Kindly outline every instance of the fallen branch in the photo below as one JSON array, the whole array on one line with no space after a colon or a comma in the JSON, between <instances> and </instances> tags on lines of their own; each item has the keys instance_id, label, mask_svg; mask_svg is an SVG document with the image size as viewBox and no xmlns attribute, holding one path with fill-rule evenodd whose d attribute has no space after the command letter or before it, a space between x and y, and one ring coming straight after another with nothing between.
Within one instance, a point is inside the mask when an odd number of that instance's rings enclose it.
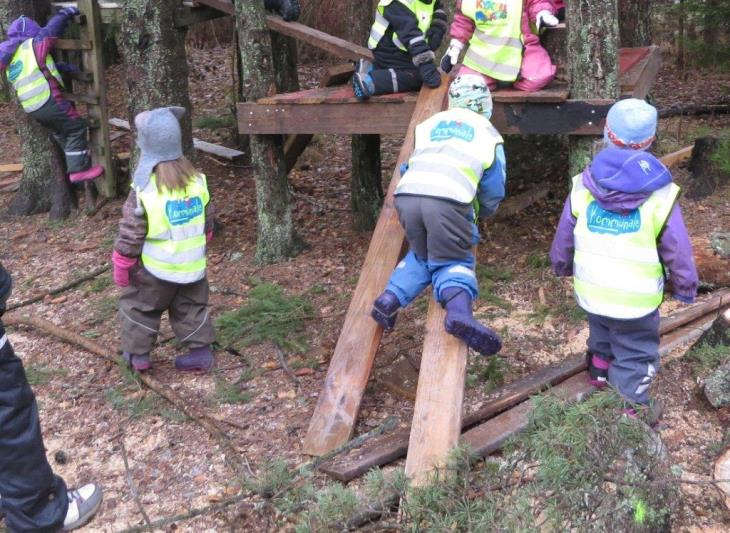
<instances>
[{"instance_id":1,"label":"fallen branch","mask_svg":"<svg viewBox=\"0 0 730 533\"><path fill-rule=\"evenodd\" d=\"M681 115L690 115L695 116L711 114L726 114L730 113L730 104L717 103L719 104L701 105L692 105L664 108L659 110L658 114L660 118L666 118Z\"/></svg>"},{"instance_id":2,"label":"fallen branch","mask_svg":"<svg viewBox=\"0 0 730 533\"><path fill-rule=\"evenodd\" d=\"M127 483L132 497L139 510L143 517L148 528L152 531L152 524L142 504L134 484L128 462L128 458L124 441L124 434L123 431L119 439Z\"/></svg>"},{"instance_id":3,"label":"fallen branch","mask_svg":"<svg viewBox=\"0 0 730 533\"><path fill-rule=\"evenodd\" d=\"M9 311L30 305L44 299L45 297L59 294L77 286L86 281L90 280L111 269L111 265L105 265L83 276L64 285L46 292L42 294L17 303L12 304L7 307L7 311Z\"/></svg>"},{"instance_id":4,"label":"fallen branch","mask_svg":"<svg viewBox=\"0 0 730 533\"><path fill-rule=\"evenodd\" d=\"M203 413L199 413L196 409L186 403L184 399L176 392L149 375L140 373L136 375L143 384L173 405L206 430L218 443L224 453L224 460L234 472L239 483L245 490L246 486L242 471L244 464L239 457L239 453L234 448L225 434L215 423L212 418ZM69 343L74 344L113 363L121 365L125 364L121 358L115 355L113 351L96 342L54 324L49 321L34 317L12 314L4 316L3 321L6 326L14 326L23 325L35 328L40 331Z\"/></svg>"},{"instance_id":5,"label":"fallen branch","mask_svg":"<svg viewBox=\"0 0 730 533\"><path fill-rule=\"evenodd\" d=\"M289 366L286 361L285 356L281 348L278 343L274 343L276 353L281 367L284 371L288 378L298 387L300 383L298 378Z\"/></svg>"},{"instance_id":6,"label":"fallen branch","mask_svg":"<svg viewBox=\"0 0 730 533\"><path fill-rule=\"evenodd\" d=\"M173 523L191 519L199 516L215 512L240 502L249 496L246 494L242 494L209 506L191 510L191 511L151 522L149 525L131 527L124 530L120 533L140 533L156 529L160 529L164 526ZM246 508L250 509L253 508L253 504L246 504Z\"/></svg>"}]
</instances>

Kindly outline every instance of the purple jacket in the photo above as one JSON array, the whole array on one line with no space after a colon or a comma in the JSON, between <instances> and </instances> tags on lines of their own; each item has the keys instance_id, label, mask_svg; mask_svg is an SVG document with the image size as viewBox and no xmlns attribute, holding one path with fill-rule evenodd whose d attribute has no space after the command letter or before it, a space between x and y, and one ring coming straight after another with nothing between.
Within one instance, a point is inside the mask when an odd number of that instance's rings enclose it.
<instances>
[{"instance_id":1,"label":"purple jacket","mask_svg":"<svg viewBox=\"0 0 730 533\"><path fill-rule=\"evenodd\" d=\"M26 17L21 17L12 22L8 30L8 39L0 44L0 70L5 70L10 63L19 45L28 39L33 38L33 43L36 59L41 70L45 72L50 86L53 98L61 109L71 118L78 118L79 115L72 103L64 98L62 88L55 78L47 72L45 65L47 56L57 41L63 34L73 15L62 11L51 18L45 27L41 28L35 21ZM63 64L57 64L58 70L63 70Z\"/></svg>"},{"instance_id":2,"label":"purple jacket","mask_svg":"<svg viewBox=\"0 0 730 533\"><path fill-rule=\"evenodd\" d=\"M623 212L638 208L651 194L672 181L672 176L668 169L652 155L646 152L612 148L607 148L598 154L582 175L583 184L588 188L601 207L614 212ZM660 259L673 285L675 298L686 303L692 303L697 293L698 277L694 262L691 243L682 216L680 206L675 204L658 239L657 248ZM559 277L573 275L574 233L576 219L572 213L572 206L568 195L549 254L553 270Z\"/></svg>"}]
</instances>

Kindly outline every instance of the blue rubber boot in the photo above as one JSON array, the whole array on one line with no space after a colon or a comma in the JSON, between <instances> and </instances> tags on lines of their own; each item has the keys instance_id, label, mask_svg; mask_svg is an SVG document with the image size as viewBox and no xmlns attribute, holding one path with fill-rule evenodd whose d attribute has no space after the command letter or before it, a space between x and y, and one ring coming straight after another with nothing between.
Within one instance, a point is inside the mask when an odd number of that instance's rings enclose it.
<instances>
[{"instance_id":1,"label":"blue rubber boot","mask_svg":"<svg viewBox=\"0 0 730 533\"><path fill-rule=\"evenodd\" d=\"M497 333L475 320L472 313L472 300L470 295L466 290L456 287L447 287L442 294L443 304L447 312L444 325L447 332L464 341L469 347L483 355L493 355L500 351L502 344L501 340Z\"/></svg>"},{"instance_id":2,"label":"blue rubber boot","mask_svg":"<svg viewBox=\"0 0 730 533\"><path fill-rule=\"evenodd\" d=\"M387 331L393 330L396 320L398 311L401 308L400 303L396 295L392 291L386 290L375 300L371 314L372 318Z\"/></svg>"},{"instance_id":3,"label":"blue rubber boot","mask_svg":"<svg viewBox=\"0 0 730 533\"><path fill-rule=\"evenodd\" d=\"M355 72L352 79L353 91L357 100L364 100L373 95L375 91L374 82L370 74L367 73Z\"/></svg>"}]
</instances>

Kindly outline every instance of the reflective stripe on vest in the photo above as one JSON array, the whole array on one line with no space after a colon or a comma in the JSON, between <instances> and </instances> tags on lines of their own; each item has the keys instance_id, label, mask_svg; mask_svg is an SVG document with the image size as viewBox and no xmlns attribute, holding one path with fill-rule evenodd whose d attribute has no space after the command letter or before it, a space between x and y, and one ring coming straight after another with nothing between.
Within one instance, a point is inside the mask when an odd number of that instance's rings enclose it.
<instances>
[{"instance_id":1,"label":"reflective stripe on vest","mask_svg":"<svg viewBox=\"0 0 730 533\"><path fill-rule=\"evenodd\" d=\"M474 203L477 211L479 203L474 201L483 172L493 165L497 145L503 143L502 137L485 117L469 110L460 108L454 108L434 115L416 127L414 152L409 161L409 166L396 188L395 194L407 194L437 197L451 200L464 204Z\"/></svg>"},{"instance_id":2,"label":"reflective stripe on vest","mask_svg":"<svg viewBox=\"0 0 730 533\"><path fill-rule=\"evenodd\" d=\"M20 44L6 70L7 78L13 86L16 92L24 111L29 113L40 109L49 99L51 95L51 89L44 73L38 65L33 46L33 39L31 38ZM47 54L46 61L46 67L48 71L59 83L63 88L63 83L60 75L51 56Z\"/></svg>"},{"instance_id":3,"label":"reflective stripe on vest","mask_svg":"<svg viewBox=\"0 0 730 533\"><path fill-rule=\"evenodd\" d=\"M574 289L576 300L583 309L594 314L620 319L630 319L642 317L654 311L662 303L664 283L664 271L658 254L656 242L679 194L679 186L671 183L654 192L640 207L625 214L609 211L602 208L583 184L581 173L573 178L573 185L570 197L572 212L576 219L574 234Z\"/></svg>"},{"instance_id":4,"label":"reflective stripe on vest","mask_svg":"<svg viewBox=\"0 0 730 533\"><path fill-rule=\"evenodd\" d=\"M144 190L137 192L147 216L148 230L143 246L141 258L145 269L159 279L181 284L192 283L204 278L206 271L205 207L209 200L205 176L199 173L187 186L184 190L171 191L157 188L155 175L151 176L148 184Z\"/></svg>"},{"instance_id":5,"label":"reflective stripe on vest","mask_svg":"<svg viewBox=\"0 0 730 533\"><path fill-rule=\"evenodd\" d=\"M380 0L376 10L374 22L372 26L368 42L368 49L375 49L380 41L384 36L390 24L388 20L384 17L384 9L394 1L398 1L404 5L413 13L417 20L419 29L425 34L431 24L435 7L435 2L426 4L418 0ZM394 30L392 37L393 43L403 51L408 51L407 47L402 43ZM410 45L416 44L419 40L425 40L425 37L420 36L411 41Z\"/></svg>"},{"instance_id":6,"label":"reflective stripe on vest","mask_svg":"<svg viewBox=\"0 0 730 533\"><path fill-rule=\"evenodd\" d=\"M523 1L516 1L498 0L489 2L487 8L481 0L463 0L461 7L461 12L475 23L475 28L462 64L476 71L487 75L495 79L508 82L515 81L519 74L522 61L523 44L521 27L523 12Z\"/></svg>"}]
</instances>

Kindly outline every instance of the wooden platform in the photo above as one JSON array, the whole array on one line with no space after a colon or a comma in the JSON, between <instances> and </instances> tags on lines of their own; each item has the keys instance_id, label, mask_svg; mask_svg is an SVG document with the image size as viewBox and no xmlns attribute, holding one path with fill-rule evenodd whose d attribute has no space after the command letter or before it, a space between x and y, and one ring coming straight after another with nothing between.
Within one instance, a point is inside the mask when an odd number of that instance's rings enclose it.
<instances>
[{"instance_id":1,"label":"wooden platform","mask_svg":"<svg viewBox=\"0 0 730 533\"><path fill-rule=\"evenodd\" d=\"M404 134L415 107L416 93L401 93L377 96L362 103L355 99L351 86L341 86L312 89L268 97L255 102L238 103L239 132L247 134ZM556 83L543 90L530 93L509 89L501 89L493 92L494 110L492 122L502 134L553 134L600 135L608 108L613 104L613 100L570 100L567 85ZM660 56L658 47L621 49L620 64L622 94L641 98L645 97L656 75L659 65Z\"/></svg>"}]
</instances>

